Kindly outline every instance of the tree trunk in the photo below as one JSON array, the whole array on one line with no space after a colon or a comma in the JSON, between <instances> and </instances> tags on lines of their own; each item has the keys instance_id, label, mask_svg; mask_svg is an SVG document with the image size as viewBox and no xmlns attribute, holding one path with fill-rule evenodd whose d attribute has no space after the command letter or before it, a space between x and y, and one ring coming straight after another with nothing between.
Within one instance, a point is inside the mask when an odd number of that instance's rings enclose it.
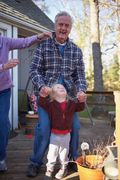
<instances>
[{"instance_id":1,"label":"tree trunk","mask_svg":"<svg viewBox=\"0 0 120 180\"><path fill-rule=\"evenodd\" d=\"M99 22L99 5L98 0L89 0L90 6L90 11L91 33L92 52L93 58L94 76L94 91L103 91L103 85L102 68L101 52L100 43L100 39ZM102 105L98 105L94 107L93 106L92 114L93 116L97 116L106 115L107 113L107 112L106 108ZM105 103L105 96L102 94L98 94L100 95L94 95L94 100L99 104Z\"/></svg>"},{"instance_id":2,"label":"tree trunk","mask_svg":"<svg viewBox=\"0 0 120 180\"><path fill-rule=\"evenodd\" d=\"M103 90L103 86L102 69L102 64L101 55L100 40L99 23L99 7L98 0L89 0L90 4L90 17L91 27L90 25L91 29L91 37L92 49L93 59L94 75L94 90L97 91L101 91Z\"/></svg>"}]
</instances>

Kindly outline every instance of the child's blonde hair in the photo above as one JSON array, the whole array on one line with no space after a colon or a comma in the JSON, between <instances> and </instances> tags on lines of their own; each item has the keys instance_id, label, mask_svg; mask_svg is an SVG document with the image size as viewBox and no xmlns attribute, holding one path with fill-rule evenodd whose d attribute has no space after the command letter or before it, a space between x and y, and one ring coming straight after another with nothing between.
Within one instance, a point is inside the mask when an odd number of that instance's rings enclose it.
<instances>
[{"instance_id":1,"label":"child's blonde hair","mask_svg":"<svg viewBox=\"0 0 120 180\"><path fill-rule=\"evenodd\" d=\"M59 83L56 83L52 85L51 90L49 95L50 97L50 101L56 100L55 99L54 90L54 86L58 84ZM66 94L66 100L70 99L69 98L68 94ZM62 83L61 85L63 86ZM65 88L65 87L64 86L64 88ZM66 90L66 92L67 92L67 91Z\"/></svg>"}]
</instances>

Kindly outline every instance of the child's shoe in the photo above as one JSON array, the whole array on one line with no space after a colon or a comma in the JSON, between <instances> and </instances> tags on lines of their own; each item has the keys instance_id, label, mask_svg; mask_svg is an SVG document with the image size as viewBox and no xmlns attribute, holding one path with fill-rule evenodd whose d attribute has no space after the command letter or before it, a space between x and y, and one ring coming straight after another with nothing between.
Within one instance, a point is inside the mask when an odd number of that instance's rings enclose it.
<instances>
[{"instance_id":1,"label":"child's shoe","mask_svg":"<svg viewBox=\"0 0 120 180\"><path fill-rule=\"evenodd\" d=\"M67 175L68 173L67 169L60 169L56 175L55 176L56 179L61 179Z\"/></svg>"},{"instance_id":2,"label":"child's shoe","mask_svg":"<svg viewBox=\"0 0 120 180\"><path fill-rule=\"evenodd\" d=\"M46 171L44 178L44 180L52 180L52 172L50 171Z\"/></svg>"}]
</instances>

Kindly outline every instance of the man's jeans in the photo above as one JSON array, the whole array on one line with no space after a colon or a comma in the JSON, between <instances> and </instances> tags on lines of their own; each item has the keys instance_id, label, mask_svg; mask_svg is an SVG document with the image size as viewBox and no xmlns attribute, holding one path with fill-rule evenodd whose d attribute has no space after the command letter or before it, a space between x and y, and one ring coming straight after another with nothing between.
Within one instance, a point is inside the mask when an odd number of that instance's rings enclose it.
<instances>
[{"instance_id":1,"label":"man's jeans","mask_svg":"<svg viewBox=\"0 0 120 180\"><path fill-rule=\"evenodd\" d=\"M40 166L42 164L43 158L45 154L47 148L49 144L50 132L51 127L50 126L50 121L47 113L43 108L39 107L38 110L39 118L40 116L38 124L36 125L35 132L34 149L34 153L32 157L30 158L33 164L37 166L38 165ZM70 153L69 157L72 159L76 159L78 157L78 153L79 137L80 124L79 120L78 115L76 112L74 115L72 129L71 137L70 148Z\"/></svg>"},{"instance_id":2,"label":"man's jeans","mask_svg":"<svg viewBox=\"0 0 120 180\"><path fill-rule=\"evenodd\" d=\"M0 161L4 160L6 157L6 150L8 142L9 135L10 129L9 115L10 103L11 90L9 89L5 89L7 90L0 91Z\"/></svg>"},{"instance_id":3,"label":"man's jeans","mask_svg":"<svg viewBox=\"0 0 120 180\"><path fill-rule=\"evenodd\" d=\"M34 165L35 164L37 167L39 164L39 167L42 163L43 158L47 148L49 144L50 134L50 129L51 129L50 125L50 121L47 113L43 108L39 107L38 108L39 122L37 124L35 128L35 132L34 147L33 155L30 159Z\"/></svg>"}]
</instances>

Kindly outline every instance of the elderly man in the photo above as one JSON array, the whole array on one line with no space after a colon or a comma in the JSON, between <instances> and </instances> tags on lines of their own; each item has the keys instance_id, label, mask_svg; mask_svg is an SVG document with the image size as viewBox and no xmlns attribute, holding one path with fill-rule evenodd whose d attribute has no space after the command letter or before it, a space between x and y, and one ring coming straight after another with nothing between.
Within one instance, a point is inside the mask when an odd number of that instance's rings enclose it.
<instances>
[{"instance_id":1,"label":"elderly man","mask_svg":"<svg viewBox=\"0 0 120 180\"><path fill-rule=\"evenodd\" d=\"M33 83L36 96L40 95L45 96L48 94L48 90L54 83L59 83L65 86L70 97L74 97L77 96L80 102L85 102L86 98L86 83L84 69L84 64L82 58L82 54L81 49L77 47L74 43L70 41L69 36L72 26L72 19L70 15L66 12L61 12L56 15L55 20L55 32L53 32L51 37L41 43L37 48L32 61L30 68L30 76ZM42 108L38 106L39 121L36 127L35 132L34 149L33 154L30 159L32 163L28 166L27 176L31 177L35 177L39 173L40 167L43 162L42 162L44 155L49 143L50 131L51 131L50 126L50 121L47 112ZM70 159L75 160L78 155L79 134L80 124L79 119L77 113L75 113L74 116L72 128L71 137L69 156Z\"/></svg>"}]
</instances>

